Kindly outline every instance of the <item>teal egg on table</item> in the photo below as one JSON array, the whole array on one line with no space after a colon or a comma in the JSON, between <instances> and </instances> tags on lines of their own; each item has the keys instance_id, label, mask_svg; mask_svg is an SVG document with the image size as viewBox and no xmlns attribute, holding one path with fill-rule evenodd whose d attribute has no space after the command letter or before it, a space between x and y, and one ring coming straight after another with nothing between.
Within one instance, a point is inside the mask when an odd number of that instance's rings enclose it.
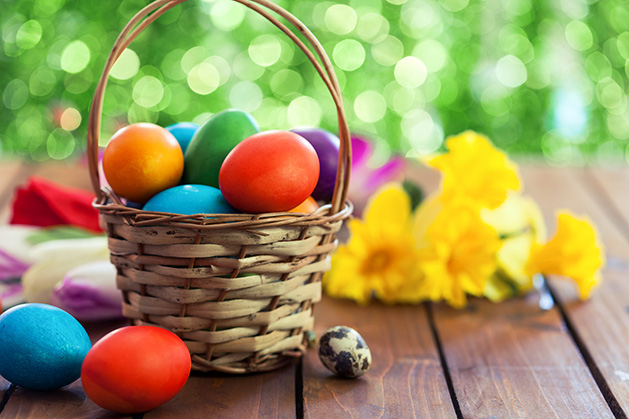
<instances>
[{"instance_id":1,"label":"teal egg on table","mask_svg":"<svg viewBox=\"0 0 629 419\"><path fill-rule=\"evenodd\" d=\"M198 129L200 125L190 122L180 122L166 127L166 131L167 130L175 137L179 144L184 155L195 133Z\"/></svg>"},{"instance_id":2,"label":"teal egg on table","mask_svg":"<svg viewBox=\"0 0 629 419\"><path fill-rule=\"evenodd\" d=\"M227 214L239 212L228 203L227 203L219 189L205 185L180 185L161 192L152 197L144 206L143 210L187 215L200 214Z\"/></svg>"},{"instance_id":3,"label":"teal egg on table","mask_svg":"<svg viewBox=\"0 0 629 419\"><path fill-rule=\"evenodd\" d=\"M44 304L29 303L16 306L0 315L0 375L17 386L37 390L48 390L60 388L71 383L80 377L82 363L92 345L87 333L81 324L68 313L58 308Z\"/></svg>"}]
</instances>

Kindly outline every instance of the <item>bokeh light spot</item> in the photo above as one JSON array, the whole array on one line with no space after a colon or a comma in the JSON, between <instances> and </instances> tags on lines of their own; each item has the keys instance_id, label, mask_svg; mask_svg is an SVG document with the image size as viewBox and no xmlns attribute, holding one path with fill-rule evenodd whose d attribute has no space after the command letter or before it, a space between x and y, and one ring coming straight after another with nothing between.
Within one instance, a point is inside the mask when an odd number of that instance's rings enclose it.
<instances>
[{"instance_id":1,"label":"bokeh light spot","mask_svg":"<svg viewBox=\"0 0 629 419\"><path fill-rule=\"evenodd\" d=\"M505 86L515 88L525 83L527 79L527 71L525 66L520 59L512 55L508 55L501 58L498 62L495 69L498 80Z\"/></svg>"},{"instance_id":2,"label":"bokeh light spot","mask_svg":"<svg viewBox=\"0 0 629 419\"><path fill-rule=\"evenodd\" d=\"M26 83L19 79L14 79L6 85L3 94L3 98L4 106L8 109L15 110L21 108L26 102L29 96L29 89Z\"/></svg>"},{"instance_id":3,"label":"bokeh light spot","mask_svg":"<svg viewBox=\"0 0 629 419\"><path fill-rule=\"evenodd\" d=\"M212 55L209 50L201 46L197 46L191 48L184 53L181 59L181 69L187 74L196 66Z\"/></svg>"},{"instance_id":4,"label":"bokeh light spot","mask_svg":"<svg viewBox=\"0 0 629 419\"><path fill-rule=\"evenodd\" d=\"M366 13L359 18L356 30L359 37L365 41L369 42L389 33L389 23L383 15L376 13Z\"/></svg>"},{"instance_id":5,"label":"bokeh light spot","mask_svg":"<svg viewBox=\"0 0 629 419\"><path fill-rule=\"evenodd\" d=\"M242 81L238 83L231 89L229 97L230 103L232 107L248 112L252 112L259 108L262 102L263 95L259 86L251 81Z\"/></svg>"},{"instance_id":6,"label":"bokeh light spot","mask_svg":"<svg viewBox=\"0 0 629 419\"><path fill-rule=\"evenodd\" d=\"M62 160L70 156L75 149L76 143L74 136L66 130L58 128L51 132L46 141L46 149L48 156L53 159L58 160Z\"/></svg>"},{"instance_id":7,"label":"bokeh light spot","mask_svg":"<svg viewBox=\"0 0 629 419\"><path fill-rule=\"evenodd\" d=\"M462 10L467 7L469 0L441 0L440 2L443 8L451 12L457 12Z\"/></svg>"},{"instance_id":8,"label":"bokeh light spot","mask_svg":"<svg viewBox=\"0 0 629 419\"><path fill-rule=\"evenodd\" d=\"M301 75L296 71L289 69L282 69L273 75L270 81L270 87L274 94L279 98L299 92L303 83Z\"/></svg>"},{"instance_id":9,"label":"bokeh light spot","mask_svg":"<svg viewBox=\"0 0 629 419\"><path fill-rule=\"evenodd\" d=\"M138 56L132 49L126 48L122 53L112 68L110 74L114 78L121 80L126 80L134 77L137 73L140 67L140 61Z\"/></svg>"},{"instance_id":10,"label":"bokeh light spot","mask_svg":"<svg viewBox=\"0 0 629 419\"><path fill-rule=\"evenodd\" d=\"M202 95L207 95L215 91L220 84L220 75L217 69L209 63L204 62L194 66L188 75L187 80L189 87L196 93Z\"/></svg>"},{"instance_id":11,"label":"bokeh light spot","mask_svg":"<svg viewBox=\"0 0 629 419\"><path fill-rule=\"evenodd\" d=\"M585 51L591 48L593 44L593 36L591 31L589 27L584 23L578 20L573 20L566 25L565 31L565 35L567 40L571 47L579 51Z\"/></svg>"},{"instance_id":12,"label":"bokeh light spot","mask_svg":"<svg viewBox=\"0 0 629 419\"><path fill-rule=\"evenodd\" d=\"M382 94L372 90L368 90L363 92L357 96L354 102L354 111L357 117L363 121L370 123L376 122L382 119L386 113L387 107L385 99Z\"/></svg>"},{"instance_id":13,"label":"bokeh light spot","mask_svg":"<svg viewBox=\"0 0 629 419\"><path fill-rule=\"evenodd\" d=\"M162 100L164 93L164 89L162 83L156 78L152 76L144 76L135 83L133 90L133 95L132 95L134 102L143 107L148 108L155 106Z\"/></svg>"},{"instance_id":14,"label":"bokeh light spot","mask_svg":"<svg viewBox=\"0 0 629 419\"><path fill-rule=\"evenodd\" d=\"M352 71L361 67L365 60L365 49L359 41L352 39L345 39L336 44L333 50L333 58L336 65L343 70L348 71Z\"/></svg>"},{"instance_id":15,"label":"bokeh light spot","mask_svg":"<svg viewBox=\"0 0 629 419\"><path fill-rule=\"evenodd\" d=\"M276 63L280 58L282 50L281 45L277 37L273 35L266 34L256 37L249 46L248 51L250 57L253 62L263 67L267 67Z\"/></svg>"},{"instance_id":16,"label":"bokeh light spot","mask_svg":"<svg viewBox=\"0 0 629 419\"><path fill-rule=\"evenodd\" d=\"M597 98L602 105L610 111L615 113L624 112L627 104L627 99L623 90L612 78L606 79L598 83L597 88Z\"/></svg>"},{"instance_id":17,"label":"bokeh light spot","mask_svg":"<svg viewBox=\"0 0 629 419\"><path fill-rule=\"evenodd\" d=\"M244 80L248 80L252 81L256 80L261 77L264 73L264 67L262 67L253 62L247 53L248 52L243 51L235 57L233 64L233 70L235 74L239 79Z\"/></svg>"},{"instance_id":18,"label":"bokeh light spot","mask_svg":"<svg viewBox=\"0 0 629 419\"><path fill-rule=\"evenodd\" d=\"M63 51L61 58L61 68L68 73L75 74L83 70L89 63L91 56L88 46L83 41L77 40L68 44Z\"/></svg>"},{"instance_id":19,"label":"bokeh light spot","mask_svg":"<svg viewBox=\"0 0 629 419\"><path fill-rule=\"evenodd\" d=\"M219 56L213 56L203 61L210 64L219 72L220 78L219 85L225 84L229 79L231 75L231 68L229 63L223 58Z\"/></svg>"},{"instance_id":20,"label":"bokeh light spot","mask_svg":"<svg viewBox=\"0 0 629 419\"><path fill-rule=\"evenodd\" d=\"M345 35L353 31L357 24L357 14L352 7L342 4L336 4L329 7L326 12L324 20L326 26L330 32L339 35Z\"/></svg>"},{"instance_id":21,"label":"bokeh light spot","mask_svg":"<svg viewBox=\"0 0 629 419\"><path fill-rule=\"evenodd\" d=\"M395 67L394 74L397 81L401 86L409 88L415 88L420 86L425 82L427 75L427 69L424 63L418 57L408 56L398 62Z\"/></svg>"},{"instance_id":22,"label":"bokeh light spot","mask_svg":"<svg viewBox=\"0 0 629 419\"><path fill-rule=\"evenodd\" d=\"M301 96L291 101L288 107L287 114L287 118L288 122L291 127L316 127L320 124L322 112L320 105L316 100L307 96Z\"/></svg>"},{"instance_id":23,"label":"bokeh light spot","mask_svg":"<svg viewBox=\"0 0 629 419\"><path fill-rule=\"evenodd\" d=\"M375 61L384 66L394 66L404 55L404 46L398 38L390 35L386 35L380 39L372 46L371 52Z\"/></svg>"},{"instance_id":24,"label":"bokeh light spot","mask_svg":"<svg viewBox=\"0 0 629 419\"><path fill-rule=\"evenodd\" d=\"M76 129L80 126L82 119L81 115L78 110L72 107L68 107L70 108L65 109L61 115L60 124L61 128L67 131L72 131Z\"/></svg>"},{"instance_id":25,"label":"bokeh light spot","mask_svg":"<svg viewBox=\"0 0 629 419\"><path fill-rule=\"evenodd\" d=\"M29 82L29 89L31 94L35 96L45 96L52 92L54 88L57 81L54 73L46 66L40 66L32 73Z\"/></svg>"},{"instance_id":26,"label":"bokeh light spot","mask_svg":"<svg viewBox=\"0 0 629 419\"><path fill-rule=\"evenodd\" d=\"M595 51L586 58L585 65L587 71L594 81L600 81L606 78L611 77L612 73L612 69L611 64L609 60L605 55L598 51Z\"/></svg>"},{"instance_id":27,"label":"bokeh light spot","mask_svg":"<svg viewBox=\"0 0 629 419\"><path fill-rule=\"evenodd\" d=\"M231 1L221 1L213 3L210 12L210 16L213 26L224 31L230 31L235 29L241 24L245 17L246 12L246 8L241 5Z\"/></svg>"},{"instance_id":28,"label":"bokeh light spot","mask_svg":"<svg viewBox=\"0 0 629 419\"><path fill-rule=\"evenodd\" d=\"M617 48L619 52L624 59L629 59L629 32L623 32L623 33L619 35L616 42L617 42Z\"/></svg>"},{"instance_id":29,"label":"bokeh light spot","mask_svg":"<svg viewBox=\"0 0 629 419\"><path fill-rule=\"evenodd\" d=\"M624 140L629 140L629 109L627 109L621 114L608 114L606 120L606 124L609 131L615 139ZM629 144L628 149L629 151Z\"/></svg>"},{"instance_id":30,"label":"bokeh light spot","mask_svg":"<svg viewBox=\"0 0 629 419\"><path fill-rule=\"evenodd\" d=\"M412 55L420 59L426 66L428 71L433 72L437 72L444 68L448 60L448 52L442 44L435 40L429 39L419 43L414 47Z\"/></svg>"},{"instance_id":31,"label":"bokeh light spot","mask_svg":"<svg viewBox=\"0 0 629 419\"><path fill-rule=\"evenodd\" d=\"M411 145L413 150L417 155L422 156L433 153L442 145L444 137L443 131L439 125L435 123L431 115L427 112L421 109L413 109L405 114L402 120L402 131L408 139Z\"/></svg>"},{"instance_id":32,"label":"bokeh light spot","mask_svg":"<svg viewBox=\"0 0 629 419\"><path fill-rule=\"evenodd\" d=\"M25 50L30 49L37 45L41 39L42 35L42 28L39 22L35 20L29 20L22 25L17 32L16 37L16 45L20 48Z\"/></svg>"}]
</instances>

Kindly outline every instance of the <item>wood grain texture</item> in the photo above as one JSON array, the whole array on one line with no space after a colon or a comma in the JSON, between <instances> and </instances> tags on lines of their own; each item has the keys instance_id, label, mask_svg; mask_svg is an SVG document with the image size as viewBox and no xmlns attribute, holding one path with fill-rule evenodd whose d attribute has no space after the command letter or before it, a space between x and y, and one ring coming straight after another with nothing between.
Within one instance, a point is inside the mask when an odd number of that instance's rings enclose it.
<instances>
[{"instance_id":1,"label":"wood grain texture","mask_svg":"<svg viewBox=\"0 0 629 419\"><path fill-rule=\"evenodd\" d=\"M365 418L389 417L394 418L453 418L455 415L424 306L386 306L375 304L368 307L361 307L350 301L325 298L315 308L316 317L315 330L319 337L329 326L344 325L354 328L363 336L371 350L373 362L371 369L363 377L353 380L343 379L335 376L325 368L318 358L316 350L310 350L304 359L303 376L304 416L311 418L329 417L334 418L346 417Z\"/></svg>"},{"instance_id":2,"label":"wood grain texture","mask_svg":"<svg viewBox=\"0 0 629 419\"><path fill-rule=\"evenodd\" d=\"M144 419L163 418L168 419L217 417L235 419L263 417L268 418L290 418L295 417L295 373L296 363L292 363L286 367L266 373L238 376L220 375L216 373L205 376L199 373L193 373L180 393L173 399L163 406L145 414Z\"/></svg>"},{"instance_id":3,"label":"wood grain texture","mask_svg":"<svg viewBox=\"0 0 629 419\"><path fill-rule=\"evenodd\" d=\"M556 310L545 311L538 307L539 296L533 293L525 297L496 305L486 300L472 299L465 310L458 311L442 304L434 305L434 317L462 413L465 418L495 417L500 418L608 418L612 415L574 344L565 329Z\"/></svg>"},{"instance_id":4,"label":"wood grain texture","mask_svg":"<svg viewBox=\"0 0 629 419\"><path fill-rule=\"evenodd\" d=\"M80 380L58 390L44 391L29 390L18 387L11 397L0 415L3 418L21 419L44 418L52 418L65 419L69 418L102 419L130 417L113 413L99 407L88 398L83 390Z\"/></svg>"},{"instance_id":5,"label":"wood grain texture","mask_svg":"<svg viewBox=\"0 0 629 419\"><path fill-rule=\"evenodd\" d=\"M556 224L554 208L567 208L577 215L586 215L596 224L606 251L607 266L603 273L604 281L587 302L580 301L573 285L558 278L551 278L551 282L558 298L612 392L625 413L629 413L629 354L627 347L629 340L629 283L627 279L629 272L629 237L626 224L629 210L629 203L625 190L629 176L629 170L576 169L537 167L527 167L522 172L530 193L539 202L544 202L543 211L549 227L549 234L554 234Z\"/></svg>"},{"instance_id":6,"label":"wood grain texture","mask_svg":"<svg viewBox=\"0 0 629 419\"><path fill-rule=\"evenodd\" d=\"M577 417L611 417L611 412L576 347L566 331L558 310L543 311L538 306L539 295L532 294L524 298L500 304L494 304L485 300L473 300L466 311L457 311L441 304L433 306L437 330L441 339L456 394L464 417L556 417L560 418ZM436 180L428 175L417 174L418 178L428 182L430 188ZM546 202L540 202L546 210L552 207ZM529 185L529 190L535 190L539 185ZM544 175L538 180L543 183Z\"/></svg>"}]
</instances>

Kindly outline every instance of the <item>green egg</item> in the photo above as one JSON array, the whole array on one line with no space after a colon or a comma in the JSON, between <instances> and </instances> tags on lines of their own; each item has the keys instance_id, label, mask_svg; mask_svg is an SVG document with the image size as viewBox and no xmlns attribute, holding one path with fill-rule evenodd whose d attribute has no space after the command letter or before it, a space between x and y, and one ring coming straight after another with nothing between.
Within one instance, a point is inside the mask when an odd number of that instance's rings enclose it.
<instances>
[{"instance_id":1,"label":"green egg","mask_svg":"<svg viewBox=\"0 0 629 419\"><path fill-rule=\"evenodd\" d=\"M233 109L228 109L215 115L199 128L194 135L185 154L184 171L181 184L201 184L219 188L218 180L221 164L229 152L241 141L256 133L260 132L259 126L252 116L245 112Z\"/></svg>"}]
</instances>

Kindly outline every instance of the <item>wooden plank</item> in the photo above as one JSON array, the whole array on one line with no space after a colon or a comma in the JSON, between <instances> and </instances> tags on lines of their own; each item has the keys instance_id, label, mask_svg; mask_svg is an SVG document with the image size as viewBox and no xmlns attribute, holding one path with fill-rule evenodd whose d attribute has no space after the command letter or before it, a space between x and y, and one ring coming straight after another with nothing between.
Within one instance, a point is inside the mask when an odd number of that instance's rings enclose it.
<instances>
[{"instance_id":1,"label":"wooden plank","mask_svg":"<svg viewBox=\"0 0 629 419\"><path fill-rule=\"evenodd\" d=\"M373 363L370 371L362 377L354 380L343 379L335 376L322 365L315 350L310 350L304 359L303 378L304 416L312 418L331 417L350 417L361 418L380 417L403 418L417 417L424 418L456 418L424 306L384 306L376 303L368 307L361 307L350 301L325 298L316 307L315 330L319 337L327 328L338 325L345 325L356 329L365 339L372 352Z\"/></svg>"},{"instance_id":2,"label":"wooden plank","mask_svg":"<svg viewBox=\"0 0 629 419\"><path fill-rule=\"evenodd\" d=\"M523 298L498 304L474 298L466 310L458 311L441 304L433 305L435 322L452 379L454 389L464 417L594 417L610 417L611 413L582 359L578 350L567 333L557 310L545 311L540 309L538 303L539 295L533 294ZM409 175L421 183L427 191L435 190L438 181L438 174L415 169Z\"/></svg>"},{"instance_id":3,"label":"wooden plank","mask_svg":"<svg viewBox=\"0 0 629 419\"><path fill-rule=\"evenodd\" d=\"M173 399L163 406L145 414L144 419L158 418L171 419L199 417L209 417L232 418L236 419L260 417L269 418L286 418L295 417L295 375L296 363L292 363L282 369L265 373L240 376L234 376L213 374L203 375L196 373L192 375L180 393Z\"/></svg>"},{"instance_id":4,"label":"wooden plank","mask_svg":"<svg viewBox=\"0 0 629 419\"><path fill-rule=\"evenodd\" d=\"M473 299L466 310L458 311L441 304L433 305L436 325L444 350L453 384L463 416L467 418L493 417L546 418L606 418L613 417L581 357L566 331L556 310L545 311L538 307L539 296L534 293L522 298L497 304L485 300Z\"/></svg>"},{"instance_id":5,"label":"wooden plank","mask_svg":"<svg viewBox=\"0 0 629 419\"><path fill-rule=\"evenodd\" d=\"M2 412L2 417L20 419L47 417L63 419L70 418L99 418L103 419L127 417L107 411L94 404L84 393L80 380L78 380L72 384L57 390L45 391L39 391L17 388Z\"/></svg>"},{"instance_id":6,"label":"wooden plank","mask_svg":"<svg viewBox=\"0 0 629 419\"><path fill-rule=\"evenodd\" d=\"M603 272L604 281L587 302L580 302L573 285L552 279L553 288L568 317L593 360L593 367L600 372L602 384L611 390L612 404L614 399L625 412L629 412L629 354L626 349L629 338L629 284L626 279L629 274L629 238L626 226L628 203L625 190L629 176L627 169L617 170L559 169L542 167L523 169L524 180L529 184L530 194L543 204L544 215L549 225L550 234L555 234L554 208L569 208L573 213L588 215L596 224L606 249L607 267Z\"/></svg>"}]
</instances>

